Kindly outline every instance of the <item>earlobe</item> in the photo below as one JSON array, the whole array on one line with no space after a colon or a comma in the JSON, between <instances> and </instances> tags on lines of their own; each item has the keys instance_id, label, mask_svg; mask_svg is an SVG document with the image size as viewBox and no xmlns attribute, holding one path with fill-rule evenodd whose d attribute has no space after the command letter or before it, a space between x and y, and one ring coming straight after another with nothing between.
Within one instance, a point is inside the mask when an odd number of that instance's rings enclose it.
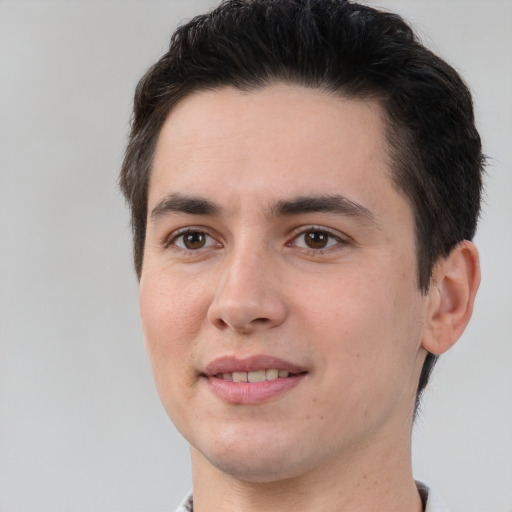
<instances>
[{"instance_id":1,"label":"earlobe","mask_svg":"<svg viewBox=\"0 0 512 512\"><path fill-rule=\"evenodd\" d=\"M480 270L478 250L472 242L464 241L453 248L449 255L438 262L435 267L429 293L429 301L427 313L426 326L422 340L422 345L429 353L440 354L445 352L454 345L463 332L471 317L475 298L480 282Z\"/></svg>"}]
</instances>

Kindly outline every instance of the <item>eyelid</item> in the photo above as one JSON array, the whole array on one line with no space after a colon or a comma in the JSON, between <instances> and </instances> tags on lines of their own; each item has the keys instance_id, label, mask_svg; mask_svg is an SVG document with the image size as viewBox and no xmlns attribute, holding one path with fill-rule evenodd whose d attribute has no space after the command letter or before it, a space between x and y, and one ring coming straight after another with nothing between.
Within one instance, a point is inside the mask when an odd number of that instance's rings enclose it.
<instances>
[{"instance_id":1,"label":"eyelid","mask_svg":"<svg viewBox=\"0 0 512 512\"><path fill-rule=\"evenodd\" d=\"M173 231L163 239L163 247L168 249L173 248L178 251L189 253L198 252L202 250L217 246L221 248L222 244L218 240L217 236L213 235L209 229L203 226L185 226L185 227L177 229ZM201 233L217 243L210 244L198 249L186 249L175 244L176 240L189 233Z\"/></svg>"},{"instance_id":2,"label":"eyelid","mask_svg":"<svg viewBox=\"0 0 512 512\"><path fill-rule=\"evenodd\" d=\"M324 226L316 225L309 225L307 226L303 226L296 228L292 234L292 236L286 244L287 246L298 247L293 242L303 235L309 232L319 232L324 233L335 239L338 243L332 245L324 248L314 249L315 248L300 247L298 248L315 253L319 253L328 251L334 249L339 246L346 246L353 240L349 236Z\"/></svg>"},{"instance_id":3,"label":"eyelid","mask_svg":"<svg viewBox=\"0 0 512 512\"><path fill-rule=\"evenodd\" d=\"M327 227L319 225L306 225L294 229L285 245L289 247L296 247L305 251L308 251L316 254L333 250L342 246L346 246L352 242L352 238L345 234ZM214 247L222 247L223 243L219 241L219 236L210 229L204 226L186 226L174 230L163 238L162 242L163 248L171 248L184 253L196 253ZM316 248L300 247L294 243L299 237L309 232L316 232L324 233L336 240L336 243L324 248ZM197 249L189 249L180 247L176 244L176 240L189 233L202 233L214 242Z\"/></svg>"}]
</instances>

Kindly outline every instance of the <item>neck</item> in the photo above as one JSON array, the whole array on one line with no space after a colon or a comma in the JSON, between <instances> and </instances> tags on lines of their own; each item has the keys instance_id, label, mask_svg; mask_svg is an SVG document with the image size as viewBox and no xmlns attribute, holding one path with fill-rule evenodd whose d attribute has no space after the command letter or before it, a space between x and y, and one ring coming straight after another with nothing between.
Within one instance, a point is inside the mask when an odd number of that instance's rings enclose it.
<instances>
[{"instance_id":1,"label":"neck","mask_svg":"<svg viewBox=\"0 0 512 512\"><path fill-rule=\"evenodd\" d=\"M348 455L342 460L325 461L321 466L299 475L262 482L247 481L228 474L211 465L196 449L192 447L192 458L194 493L194 512L207 512L213 510L217 512L262 512L278 510L284 512L300 510L304 512L330 511L335 512L381 512L385 511L402 512L421 512L423 508L412 474L409 432L407 445L397 446L397 443L383 442L380 449L376 451L374 443L369 443L367 447L352 456Z\"/></svg>"}]
</instances>

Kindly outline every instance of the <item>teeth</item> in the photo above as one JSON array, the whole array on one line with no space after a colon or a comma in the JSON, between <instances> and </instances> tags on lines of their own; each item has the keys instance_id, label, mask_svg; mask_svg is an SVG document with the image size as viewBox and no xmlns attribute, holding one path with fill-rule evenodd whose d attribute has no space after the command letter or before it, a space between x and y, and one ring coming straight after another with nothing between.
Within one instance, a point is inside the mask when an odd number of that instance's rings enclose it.
<instances>
[{"instance_id":1,"label":"teeth","mask_svg":"<svg viewBox=\"0 0 512 512\"><path fill-rule=\"evenodd\" d=\"M265 371L266 370L261 370L259 371L248 372L247 374L247 378L248 382L261 382L266 380Z\"/></svg>"},{"instance_id":2,"label":"teeth","mask_svg":"<svg viewBox=\"0 0 512 512\"><path fill-rule=\"evenodd\" d=\"M274 380L278 378L286 378L290 376L290 372L286 370L270 369L261 370L250 372L241 372L225 373L221 374L223 380L237 382L258 382L269 381Z\"/></svg>"},{"instance_id":3,"label":"teeth","mask_svg":"<svg viewBox=\"0 0 512 512\"><path fill-rule=\"evenodd\" d=\"M248 380L248 376L247 372L233 372L232 377L232 381L235 382L247 382Z\"/></svg>"},{"instance_id":4,"label":"teeth","mask_svg":"<svg viewBox=\"0 0 512 512\"><path fill-rule=\"evenodd\" d=\"M267 381L274 380L278 378L278 373L280 372L276 369L267 369L265 372L265 376Z\"/></svg>"}]
</instances>

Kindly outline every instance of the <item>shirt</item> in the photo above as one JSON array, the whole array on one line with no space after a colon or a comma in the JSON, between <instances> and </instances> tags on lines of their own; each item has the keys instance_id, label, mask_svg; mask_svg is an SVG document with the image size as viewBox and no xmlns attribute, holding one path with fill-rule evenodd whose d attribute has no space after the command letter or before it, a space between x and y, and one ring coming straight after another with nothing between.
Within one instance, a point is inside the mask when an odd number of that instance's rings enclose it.
<instances>
[{"instance_id":1,"label":"shirt","mask_svg":"<svg viewBox=\"0 0 512 512\"><path fill-rule=\"evenodd\" d=\"M428 487L418 481L418 489L422 498L426 498L425 512L448 512L448 510ZM193 512L193 503L192 494L191 494L185 498L185 499L178 508L175 512Z\"/></svg>"}]
</instances>

